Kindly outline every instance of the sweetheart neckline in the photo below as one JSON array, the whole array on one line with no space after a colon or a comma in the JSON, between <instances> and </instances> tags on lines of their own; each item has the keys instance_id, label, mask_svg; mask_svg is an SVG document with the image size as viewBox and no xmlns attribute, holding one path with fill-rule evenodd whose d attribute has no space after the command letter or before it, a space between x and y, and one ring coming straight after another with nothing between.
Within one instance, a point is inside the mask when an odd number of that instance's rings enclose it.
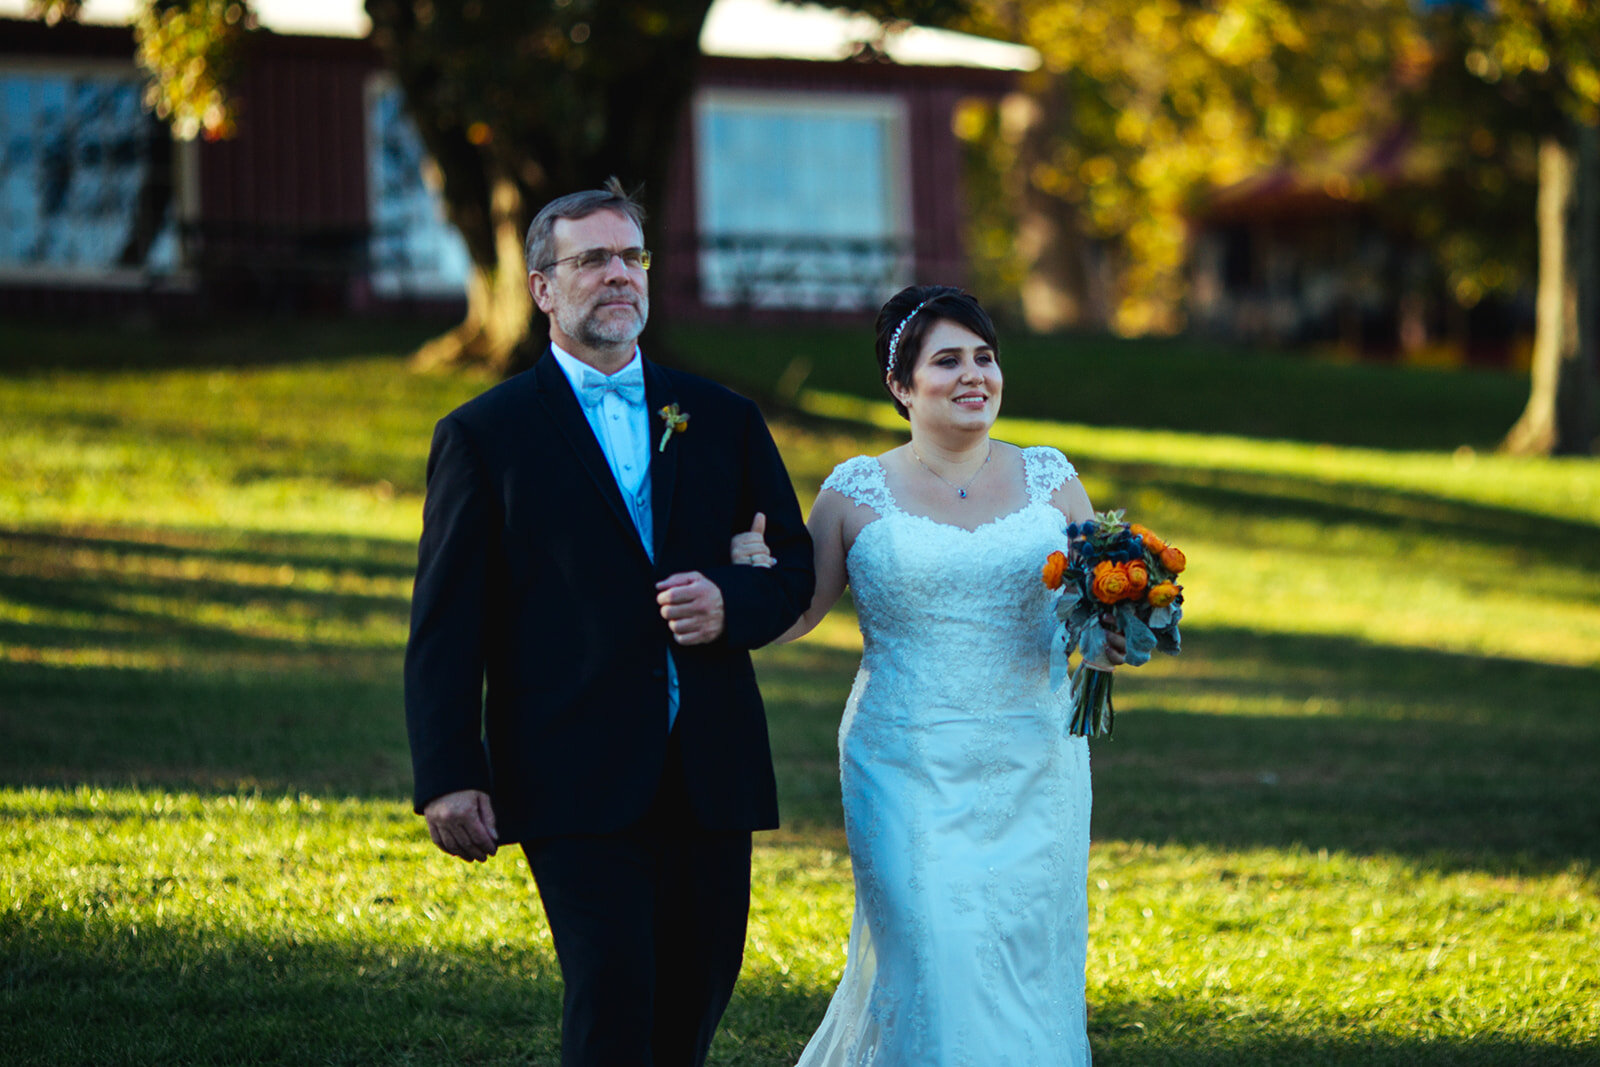
<instances>
[{"instance_id":1,"label":"sweetheart neckline","mask_svg":"<svg viewBox=\"0 0 1600 1067\"><path fill-rule=\"evenodd\" d=\"M1055 512L1053 505L1030 501L1018 508L969 528L952 523L946 523L928 516L906 511L895 505L895 511L882 513L864 525L857 533L846 553L847 564L866 531L892 517L896 516L928 524L936 528L954 531L971 536L978 534L1028 512L1037 507L1046 507ZM1067 521L1063 515L1062 522Z\"/></svg>"}]
</instances>

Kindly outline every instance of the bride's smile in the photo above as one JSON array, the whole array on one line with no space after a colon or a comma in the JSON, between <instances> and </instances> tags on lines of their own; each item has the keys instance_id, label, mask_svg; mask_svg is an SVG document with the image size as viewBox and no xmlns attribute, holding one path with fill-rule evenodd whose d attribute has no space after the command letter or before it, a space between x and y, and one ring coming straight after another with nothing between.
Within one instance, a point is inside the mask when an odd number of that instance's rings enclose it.
<instances>
[{"instance_id":1,"label":"bride's smile","mask_svg":"<svg viewBox=\"0 0 1600 1067\"><path fill-rule=\"evenodd\" d=\"M941 318L927 333L912 374L911 388L901 394L902 402L911 414L914 432L925 417L942 424L955 413L953 426L965 430L987 430L998 414L1003 386L1003 377L995 350L972 330L952 321Z\"/></svg>"}]
</instances>

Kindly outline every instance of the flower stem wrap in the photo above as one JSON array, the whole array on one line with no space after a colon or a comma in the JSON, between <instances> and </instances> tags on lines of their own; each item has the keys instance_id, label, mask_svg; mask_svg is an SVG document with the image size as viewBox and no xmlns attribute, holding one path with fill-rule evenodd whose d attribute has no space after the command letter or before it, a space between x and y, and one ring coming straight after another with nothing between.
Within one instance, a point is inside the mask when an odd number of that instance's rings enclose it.
<instances>
[{"instance_id":1,"label":"flower stem wrap","mask_svg":"<svg viewBox=\"0 0 1600 1067\"><path fill-rule=\"evenodd\" d=\"M1092 737L1112 735L1114 721L1114 710L1112 696L1114 673L1081 664L1071 674L1069 691L1072 714L1068 733L1073 736Z\"/></svg>"}]
</instances>

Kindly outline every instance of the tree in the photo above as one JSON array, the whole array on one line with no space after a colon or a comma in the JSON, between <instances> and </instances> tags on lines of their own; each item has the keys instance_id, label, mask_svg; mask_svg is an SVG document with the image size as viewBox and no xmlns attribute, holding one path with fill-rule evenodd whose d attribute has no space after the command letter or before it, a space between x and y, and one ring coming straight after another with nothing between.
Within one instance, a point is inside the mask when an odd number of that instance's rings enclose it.
<instances>
[{"instance_id":1,"label":"tree","mask_svg":"<svg viewBox=\"0 0 1600 1067\"><path fill-rule=\"evenodd\" d=\"M647 243L656 244L658 206L681 112L692 86L699 35L710 0L658 0L652 3L591 0L467 0L462 4L417 0L366 0L375 42L398 80L423 143L439 168L448 219L459 229L473 261L464 322L417 352L419 366L477 362L504 373L530 364L543 343L530 337L532 305L527 289L522 240L533 211L556 195L597 185L613 174L638 187L649 217Z\"/></svg>"},{"instance_id":2,"label":"tree","mask_svg":"<svg viewBox=\"0 0 1600 1067\"><path fill-rule=\"evenodd\" d=\"M364 0L376 45L404 92L408 112L439 172L447 217L462 235L472 261L466 317L458 326L420 348L413 362L423 367L472 362L506 374L530 363L543 345L531 335L532 305L526 283L522 241L534 210L558 194L596 186L613 174L635 187L648 215L646 239L665 263L672 250L659 247L658 209L672 149L693 82L701 30L710 0ZM146 100L181 138L230 136L235 116L226 89L254 16L245 0L145 0L135 23L140 59L150 78ZM964 10L964 0L862 0L847 7L876 16L890 34L910 20L947 21ZM52 22L76 17L83 0L32 0L33 13ZM861 58L874 59L882 42L865 41Z\"/></svg>"},{"instance_id":3,"label":"tree","mask_svg":"<svg viewBox=\"0 0 1600 1067\"><path fill-rule=\"evenodd\" d=\"M1007 105L1026 120L1011 124L1010 148L999 156L1018 170L1017 193L1027 222L1057 205L1056 237L1038 244L1031 266L1055 277L1053 284L1034 287L1047 303L1066 309L1087 307L1079 257L1058 255L1076 228L1110 248L1117 285L1109 323L1121 333L1167 332L1182 325L1188 223L1199 196L1291 159L1311 165L1319 153L1357 134L1386 104L1382 90L1414 31L1403 0L1349 0L1334 4L1299 5L1280 0L978 0L972 13L976 27L1029 44L1040 51L1044 67L1024 85L1025 100ZM1024 294L1024 313L1035 324L1048 324L1053 312Z\"/></svg>"},{"instance_id":4,"label":"tree","mask_svg":"<svg viewBox=\"0 0 1600 1067\"><path fill-rule=\"evenodd\" d=\"M648 214L647 241L652 239L669 156L692 83L701 25L712 0L471 0L442 4L429 0L366 0L376 45L404 91L408 111L440 173L446 214L463 238L472 260L466 317L457 327L419 348L414 363L423 367L472 362L505 374L532 363L543 344L531 336L532 303L527 288L522 239L535 209L558 194L598 186L612 174L635 186ZM134 21L139 60L150 78L145 101L182 139L231 137L235 119L227 85L255 20L245 0L147 0ZM33 14L52 22L77 17L82 0L33 0Z\"/></svg>"},{"instance_id":5,"label":"tree","mask_svg":"<svg viewBox=\"0 0 1600 1067\"><path fill-rule=\"evenodd\" d=\"M1539 137L1537 226L1539 239L1536 329L1528 404L1501 444L1505 451L1522 454L1592 454L1596 439L1596 375L1600 368L1600 47L1600 8L1587 0L1497 0L1488 6L1451 13L1465 46L1464 64L1471 74L1516 104Z\"/></svg>"}]
</instances>

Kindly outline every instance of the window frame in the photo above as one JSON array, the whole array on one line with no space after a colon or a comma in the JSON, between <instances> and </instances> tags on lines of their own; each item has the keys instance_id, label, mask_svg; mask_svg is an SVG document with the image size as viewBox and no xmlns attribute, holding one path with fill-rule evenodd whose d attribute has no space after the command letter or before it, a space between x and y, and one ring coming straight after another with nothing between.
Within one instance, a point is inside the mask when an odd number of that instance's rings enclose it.
<instances>
[{"instance_id":1,"label":"window frame","mask_svg":"<svg viewBox=\"0 0 1600 1067\"><path fill-rule=\"evenodd\" d=\"M910 132L910 109L904 96L889 92L852 93L835 90L783 90L713 86L697 89L692 102L694 149L693 166L697 243L696 254L700 299L706 306L814 310L855 310L876 308L883 298L909 282L914 273ZM725 268L712 262L712 257L731 254L709 246L721 239L741 235L716 231L712 224L716 214L710 180L709 122L720 112L865 118L878 122L883 130L882 151L885 230L862 239L882 241L889 264L883 280L874 286L881 294L862 286L851 300L843 285L808 299L803 291L792 291L805 283L771 281L771 289L763 294L757 281L742 300L738 287L721 288L714 280ZM830 235L791 234L799 242L814 236L825 242L837 239ZM804 257L805 251L787 254Z\"/></svg>"},{"instance_id":2,"label":"window frame","mask_svg":"<svg viewBox=\"0 0 1600 1067\"><path fill-rule=\"evenodd\" d=\"M171 207L178 259L170 270L158 271L145 267L36 263L23 264L0 259L0 284L28 283L76 287L193 289L197 274L186 252L186 236L200 216L199 145L170 136L170 127L162 126L169 133L164 142L170 155L169 165L173 189ZM114 79L131 83L141 97L141 114L149 115L142 98L146 78L134 63L110 59L29 56L3 53L0 57L0 76L55 77L68 81L82 77Z\"/></svg>"}]
</instances>

